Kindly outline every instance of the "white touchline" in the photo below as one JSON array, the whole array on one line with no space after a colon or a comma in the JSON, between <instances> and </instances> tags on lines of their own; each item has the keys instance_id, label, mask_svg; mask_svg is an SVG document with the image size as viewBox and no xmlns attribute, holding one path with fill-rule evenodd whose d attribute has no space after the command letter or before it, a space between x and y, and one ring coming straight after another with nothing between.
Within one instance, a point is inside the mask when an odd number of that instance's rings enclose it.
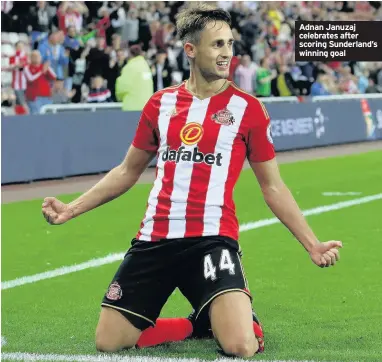
<instances>
[{"instance_id":1,"label":"white touchline","mask_svg":"<svg viewBox=\"0 0 382 362\"><path fill-rule=\"evenodd\" d=\"M203 362L207 360L192 358L148 357L144 356L129 356L104 354L92 355L70 355L48 354L41 354L29 353L16 352L12 353L1 353L1 358L14 361L58 361L81 362L158 362ZM229 358L220 358L213 360L208 360L210 362L232 362L233 360ZM315 362L313 361L305 361L287 360L290 362ZM244 359L235 359L234 362L244 362ZM287 362L287 361L275 360L267 362ZM258 362L266 362L263 360L255 360Z\"/></svg>"},{"instance_id":2,"label":"white touchline","mask_svg":"<svg viewBox=\"0 0 382 362\"><path fill-rule=\"evenodd\" d=\"M126 253L115 253L104 257L90 260L86 262L69 266L66 266L34 275L21 277L13 280L2 282L1 287L2 290L8 289L27 284L68 274L86 269L100 266L122 260L125 254ZM353 206L371 202L377 200L382 199L382 193L374 195L372 195L360 198L349 200L328 205L321 206L303 211L304 216L316 215ZM244 232L281 222L276 218L271 218L269 219L265 219L240 225L240 232Z\"/></svg>"},{"instance_id":3,"label":"white touchline","mask_svg":"<svg viewBox=\"0 0 382 362\"><path fill-rule=\"evenodd\" d=\"M7 340L6 339L4 336L1 336L1 345L2 347L6 345L7 344Z\"/></svg>"},{"instance_id":4,"label":"white touchline","mask_svg":"<svg viewBox=\"0 0 382 362\"><path fill-rule=\"evenodd\" d=\"M322 192L322 195L325 196L358 196L362 194L362 192Z\"/></svg>"},{"instance_id":5,"label":"white touchline","mask_svg":"<svg viewBox=\"0 0 382 362\"><path fill-rule=\"evenodd\" d=\"M125 253L114 253L101 258L93 259L83 263L67 266L62 267L49 271L29 276L19 278L9 281L2 282L1 289L3 290L12 288L26 284L33 283L42 280L52 278L63 275L83 270L90 268L97 267L115 262L123 259Z\"/></svg>"}]
</instances>

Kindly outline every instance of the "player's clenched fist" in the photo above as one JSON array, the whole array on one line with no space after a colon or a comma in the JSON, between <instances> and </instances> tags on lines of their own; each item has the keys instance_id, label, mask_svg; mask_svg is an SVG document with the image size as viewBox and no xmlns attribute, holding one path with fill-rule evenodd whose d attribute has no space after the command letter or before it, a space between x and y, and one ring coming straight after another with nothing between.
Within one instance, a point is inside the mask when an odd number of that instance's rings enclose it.
<instances>
[{"instance_id":1,"label":"player's clenched fist","mask_svg":"<svg viewBox=\"0 0 382 362\"><path fill-rule=\"evenodd\" d=\"M342 243L339 241L327 241L329 242L318 243L311 249L309 253L312 260L315 264L321 267L328 267L335 264L339 259L339 248L342 248Z\"/></svg>"},{"instance_id":2,"label":"player's clenched fist","mask_svg":"<svg viewBox=\"0 0 382 362\"><path fill-rule=\"evenodd\" d=\"M68 205L64 203L53 197L46 197L42 205L42 212L47 222L55 225L62 224L71 219L74 216L70 210Z\"/></svg>"}]
</instances>

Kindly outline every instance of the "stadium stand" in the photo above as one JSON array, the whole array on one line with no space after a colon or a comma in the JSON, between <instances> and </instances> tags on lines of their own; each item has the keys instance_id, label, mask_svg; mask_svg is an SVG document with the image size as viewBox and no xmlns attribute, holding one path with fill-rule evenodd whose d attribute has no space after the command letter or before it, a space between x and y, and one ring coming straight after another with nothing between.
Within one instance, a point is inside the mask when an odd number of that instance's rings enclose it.
<instances>
[{"instance_id":1,"label":"stadium stand","mask_svg":"<svg viewBox=\"0 0 382 362\"><path fill-rule=\"evenodd\" d=\"M32 109L45 112L56 105L62 110L71 103L86 103L95 77L103 82L101 89L110 91L111 97L99 97L99 102L118 102L115 92L116 80L131 56L131 47L139 45L152 73L155 89L178 83L189 76L189 67L176 34L175 16L183 6L192 6L192 2L161 1L157 2L78 1L72 2L46 1L30 2L2 1L1 74L2 96L2 114L27 114ZM382 20L382 2L349 2L345 1L325 2L310 1L248 2L225 1L213 3L228 10L232 16L233 33L235 38L234 55L231 66L231 78L242 88L253 94L268 97L295 97L373 93L382 93L382 62L295 62L294 57L294 20ZM19 94L26 92L22 85L17 85L26 70L19 60L26 56L29 63L32 50L40 52L42 65L36 60L36 67L49 63L57 79L51 82L51 95L36 105L30 106L31 100ZM258 80L265 77L269 80L265 88ZM22 42L21 50L15 49ZM27 82L26 88L34 84ZM40 104L49 104L43 108Z\"/></svg>"}]
</instances>

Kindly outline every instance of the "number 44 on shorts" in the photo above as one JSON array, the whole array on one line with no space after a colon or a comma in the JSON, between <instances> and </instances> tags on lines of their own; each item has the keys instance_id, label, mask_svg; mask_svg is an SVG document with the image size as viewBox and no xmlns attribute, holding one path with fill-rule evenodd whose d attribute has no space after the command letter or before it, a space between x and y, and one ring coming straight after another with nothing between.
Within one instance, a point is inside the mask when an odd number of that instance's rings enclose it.
<instances>
[{"instance_id":1,"label":"number 44 on shorts","mask_svg":"<svg viewBox=\"0 0 382 362\"><path fill-rule=\"evenodd\" d=\"M235 265L232 261L229 251L227 249L223 249L221 255L220 259L219 268L221 271L225 270L229 270L229 274L234 275L235 273ZM216 268L213 264L211 256L211 254L206 254L204 260L204 275L205 279L209 279L209 277L212 281L216 280Z\"/></svg>"}]
</instances>

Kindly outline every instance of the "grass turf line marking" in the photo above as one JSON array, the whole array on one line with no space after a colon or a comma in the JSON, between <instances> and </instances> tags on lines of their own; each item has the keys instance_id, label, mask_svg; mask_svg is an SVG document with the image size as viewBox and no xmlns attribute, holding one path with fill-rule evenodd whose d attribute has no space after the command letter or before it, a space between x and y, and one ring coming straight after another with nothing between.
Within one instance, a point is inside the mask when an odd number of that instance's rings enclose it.
<instances>
[{"instance_id":1,"label":"grass turf line marking","mask_svg":"<svg viewBox=\"0 0 382 362\"><path fill-rule=\"evenodd\" d=\"M206 360L194 358L173 358L167 357L163 358L157 357L146 357L142 356L138 357L106 354L90 355L70 355L48 354L39 354L29 353L16 352L12 353L1 353L1 358L14 361L57 361L80 362L105 362L103 361L112 362L200 362L204 361L209 362L231 362L234 360L230 358L220 358L213 360ZM287 361L276 360L267 362L312 362L314 361L303 361L289 360ZM249 360L246 360L237 358L233 361L242 362ZM266 362L263 360L258 360L255 362Z\"/></svg>"},{"instance_id":2,"label":"grass turf line marking","mask_svg":"<svg viewBox=\"0 0 382 362\"><path fill-rule=\"evenodd\" d=\"M358 196L362 194L362 192L322 192L322 195L325 196Z\"/></svg>"},{"instance_id":3,"label":"grass turf line marking","mask_svg":"<svg viewBox=\"0 0 382 362\"><path fill-rule=\"evenodd\" d=\"M1 345L2 347L6 345L7 344L7 340L6 339L4 336L1 336Z\"/></svg>"},{"instance_id":4,"label":"grass turf line marking","mask_svg":"<svg viewBox=\"0 0 382 362\"><path fill-rule=\"evenodd\" d=\"M366 203L377 200L382 199L382 193L380 194L372 195L356 199L349 200L329 205L320 206L318 207L302 211L304 216L316 215L345 208ZM240 226L240 232L246 231L278 223L281 222L276 218L267 219L261 220L254 222L247 223Z\"/></svg>"},{"instance_id":5,"label":"grass turf line marking","mask_svg":"<svg viewBox=\"0 0 382 362\"><path fill-rule=\"evenodd\" d=\"M31 283L34 283L38 281L72 273L90 268L97 267L119 261L123 259L125 253L114 253L101 258L92 259L84 263L61 267L53 270L29 276L19 278L9 281L2 282L1 289L4 290Z\"/></svg>"},{"instance_id":6,"label":"grass turf line marking","mask_svg":"<svg viewBox=\"0 0 382 362\"><path fill-rule=\"evenodd\" d=\"M9 289L27 284L68 274L79 271L112 263L123 259L125 253L113 253L115 254L110 254L105 257L90 260L84 263L61 267L56 269L33 275L19 278L1 283L1 290ZM304 216L316 215L349 207L366 203L381 199L382 199L382 193L378 194L355 199L349 200L328 205L321 206L303 211ZM270 218L244 224L240 225L240 232L243 232L275 224L281 222L276 218Z\"/></svg>"}]
</instances>

